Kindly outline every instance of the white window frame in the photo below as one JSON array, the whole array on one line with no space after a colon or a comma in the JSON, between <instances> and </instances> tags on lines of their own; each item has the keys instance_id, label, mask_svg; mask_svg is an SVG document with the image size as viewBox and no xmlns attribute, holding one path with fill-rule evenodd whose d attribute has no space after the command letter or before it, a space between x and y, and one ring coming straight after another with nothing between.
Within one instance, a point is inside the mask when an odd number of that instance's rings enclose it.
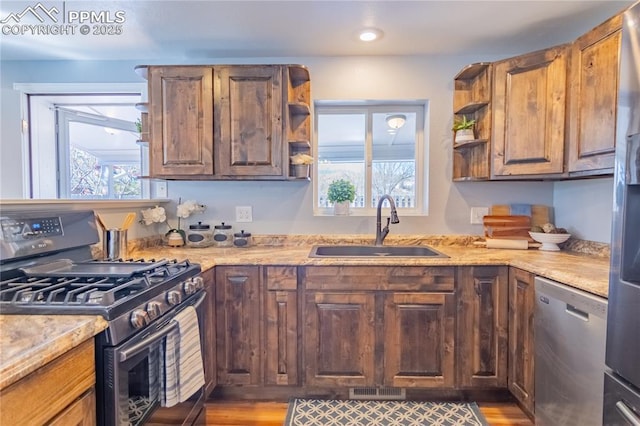
<instances>
[{"instance_id":1,"label":"white window frame","mask_svg":"<svg viewBox=\"0 0 640 426\"><path fill-rule=\"evenodd\" d=\"M22 163L23 197L35 203L38 199L31 199L31 166L29 133L29 104L28 99L29 95L94 94L141 94L141 103L148 99L146 82L139 83L14 83L13 88L20 93L21 122L22 134ZM168 183L163 180L150 180L150 199L130 200L74 200L63 199L56 201L60 204L71 203L79 203L107 205L115 203L126 203L130 205L154 205L167 200ZM143 152L143 161L148 161L148 155Z\"/></svg>"},{"instance_id":2,"label":"white window frame","mask_svg":"<svg viewBox=\"0 0 640 426\"><path fill-rule=\"evenodd\" d=\"M427 144L428 124L429 101L425 100L403 101L330 101L320 100L314 102L314 140L318 141L318 116L324 114L342 114L357 113L365 115L366 130L365 143L365 193L371 195L373 146L372 137L372 114L377 113L383 113L392 110L400 110L416 113L416 119L415 174L415 207L399 209L401 215L408 216L424 216L428 215L428 154ZM333 209L317 206L318 194L318 160L313 165L313 210L314 216L334 216ZM350 216L376 216L376 208L369 206L350 208ZM313 143L313 157L318 159L318 142Z\"/></svg>"}]
</instances>

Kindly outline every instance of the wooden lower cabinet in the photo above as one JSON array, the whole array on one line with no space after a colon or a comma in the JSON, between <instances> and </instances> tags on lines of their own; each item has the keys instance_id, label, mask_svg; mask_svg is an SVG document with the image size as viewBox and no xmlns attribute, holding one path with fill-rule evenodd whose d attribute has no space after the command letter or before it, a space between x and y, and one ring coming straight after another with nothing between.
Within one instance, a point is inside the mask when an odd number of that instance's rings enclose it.
<instances>
[{"instance_id":1,"label":"wooden lower cabinet","mask_svg":"<svg viewBox=\"0 0 640 426\"><path fill-rule=\"evenodd\" d=\"M508 330L508 266L469 266L458 268L457 279L458 302L457 321L457 352L456 369L458 386L463 388L484 387L507 387Z\"/></svg>"},{"instance_id":2,"label":"wooden lower cabinet","mask_svg":"<svg viewBox=\"0 0 640 426\"><path fill-rule=\"evenodd\" d=\"M534 274L512 267L509 272L509 373L508 388L521 404L531 415L534 411L534 404L535 400L534 391L534 360L535 354L534 341L534 320L535 298Z\"/></svg>"},{"instance_id":3,"label":"wooden lower cabinet","mask_svg":"<svg viewBox=\"0 0 640 426\"><path fill-rule=\"evenodd\" d=\"M202 332L204 336L204 354L205 390L205 396L208 396L213 390L217 382L217 364L216 341L216 331L214 326L216 317L215 280L215 274L214 269L207 269L201 274L204 281L206 296L204 310L204 326Z\"/></svg>"},{"instance_id":4,"label":"wooden lower cabinet","mask_svg":"<svg viewBox=\"0 0 640 426\"><path fill-rule=\"evenodd\" d=\"M216 268L215 274L216 290L216 334L218 383L222 385L257 385L262 383L261 331L262 315L260 289L260 270L258 266L223 266Z\"/></svg>"},{"instance_id":5,"label":"wooden lower cabinet","mask_svg":"<svg viewBox=\"0 0 640 426\"><path fill-rule=\"evenodd\" d=\"M306 384L312 386L371 386L375 384L374 375L375 366L374 347L376 330L375 323L375 294L360 292L346 293L312 291L305 294L304 335L303 346Z\"/></svg>"},{"instance_id":6,"label":"wooden lower cabinet","mask_svg":"<svg viewBox=\"0 0 640 426\"><path fill-rule=\"evenodd\" d=\"M93 388L73 403L53 419L49 425L50 426L67 426L71 425L78 426L90 426L96 424L96 409L95 392Z\"/></svg>"},{"instance_id":7,"label":"wooden lower cabinet","mask_svg":"<svg viewBox=\"0 0 640 426\"><path fill-rule=\"evenodd\" d=\"M384 385L394 387L454 387L454 377L455 295L451 293L394 293L383 294L384 301Z\"/></svg>"},{"instance_id":8,"label":"wooden lower cabinet","mask_svg":"<svg viewBox=\"0 0 640 426\"><path fill-rule=\"evenodd\" d=\"M264 353L265 359L265 385L299 385L298 336L297 267L266 266L264 272L266 285L265 302L265 349Z\"/></svg>"},{"instance_id":9,"label":"wooden lower cabinet","mask_svg":"<svg viewBox=\"0 0 640 426\"><path fill-rule=\"evenodd\" d=\"M62 425L95 425L96 421L94 388L95 384L95 348L93 339L89 339L16 382L0 391L1 408L0 413L0 425L36 425L52 423Z\"/></svg>"},{"instance_id":10,"label":"wooden lower cabinet","mask_svg":"<svg viewBox=\"0 0 640 426\"><path fill-rule=\"evenodd\" d=\"M368 386L413 387L455 387L455 315L454 268L404 267L307 267L303 279L305 298L303 317L302 344L304 354L305 384L311 386L353 387Z\"/></svg>"}]
</instances>

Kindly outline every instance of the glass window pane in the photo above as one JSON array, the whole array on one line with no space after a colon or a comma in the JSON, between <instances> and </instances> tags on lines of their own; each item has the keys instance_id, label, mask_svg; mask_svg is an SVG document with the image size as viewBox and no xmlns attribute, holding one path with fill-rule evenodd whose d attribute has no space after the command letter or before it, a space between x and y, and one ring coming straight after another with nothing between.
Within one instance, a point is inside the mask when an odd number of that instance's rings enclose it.
<instances>
[{"instance_id":1,"label":"glass window pane","mask_svg":"<svg viewBox=\"0 0 640 426\"><path fill-rule=\"evenodd\" d=\"M374 113L372 127L373 144L372 151L372 194L371 207L376 207L380 196L387 194L391 195L394 199L398 208L415 208L416 194L416 163L415 159L416 145L416 113L412 112L395 111L387 113Z\"/></svg>"},{"instance_id":2,"label":"glass window pane","mask_svg":"<svg viewBox=\"0 0 640 426\"><path fill-rule=\"evenodd\" d=\"M71 198L84 199L136 199L141 198L141 183L137 178L140 174L140 149L136 142L136 135L128 131L107 128L91 124L79 122L69 122L69 151L70 157L69 193Z\"/></svg>"},{"instance_id":3,"label":"glass window pane","mask_svg":"<svg viewBox=\"0 0 640 426\"><path fill-rule=\"evenodd\" d=\"M352 182L356 187L356 199L352 206L359 207L364 206L365 178L365 152L366 130L366 115L361 113L332 114L318 114L318 207L329 207L333 205L327 201L327 190L330 183L335 180L346 179Z\"/></svg>"}]
</instances>

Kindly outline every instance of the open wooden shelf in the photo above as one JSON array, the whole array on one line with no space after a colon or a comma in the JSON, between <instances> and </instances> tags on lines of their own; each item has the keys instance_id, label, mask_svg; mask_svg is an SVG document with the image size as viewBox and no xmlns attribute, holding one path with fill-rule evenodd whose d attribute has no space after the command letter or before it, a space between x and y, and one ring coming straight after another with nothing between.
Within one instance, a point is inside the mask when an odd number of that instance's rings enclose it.
<instances>
[{"instance_id":1,"label":"open wooden shelf","mask_svg":"<svg viewBox=\"0 0 640 426\"><path fill-rule=\"evenodd\" d=\"M484 144L488 143L488 139L476 139L467 141L459 142L454 142L454 149L469 148L479 144Z\"/></svg>"},{"instance_id":2,"label":"open wooden shelf","mask_svg":"<svg viewBox=\"0 0 640 426\"><path fill-rule=\"evenodd\" d=\"M454 114L462 115L467 114L472 114L489 105L489 101L482 101L480 102L470 102L454 112Z\"/></svg>"},{"instance_id":3,"label":"open wooden shelf","mask_svg":"<svg viewBox=\"0 0 640 426\"><path fill-rule=\"evenodd\" d=\"M479 74L488 68L492 64L489 62L479 62L481 63L476 63L465 66L454 78L454 80L472 80L476 78Z\"/></svg>"}]
</instances>

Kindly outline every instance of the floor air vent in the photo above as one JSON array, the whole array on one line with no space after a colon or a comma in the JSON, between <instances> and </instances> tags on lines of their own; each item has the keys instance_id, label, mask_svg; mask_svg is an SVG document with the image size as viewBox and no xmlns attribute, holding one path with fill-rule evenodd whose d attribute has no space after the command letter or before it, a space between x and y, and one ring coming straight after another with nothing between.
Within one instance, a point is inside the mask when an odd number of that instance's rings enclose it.
<instances>
[{"instance_id":1,"label":"floor air vent","mask_svg":"<svg viewBox=\"0 0 640 426\"><path fill-rule=\"evenodd\" d=\"M349 388L349 399L356 400L406 400L406 388L382 388L366 387L364 388Z\"/></svg>"}]
</instances>

